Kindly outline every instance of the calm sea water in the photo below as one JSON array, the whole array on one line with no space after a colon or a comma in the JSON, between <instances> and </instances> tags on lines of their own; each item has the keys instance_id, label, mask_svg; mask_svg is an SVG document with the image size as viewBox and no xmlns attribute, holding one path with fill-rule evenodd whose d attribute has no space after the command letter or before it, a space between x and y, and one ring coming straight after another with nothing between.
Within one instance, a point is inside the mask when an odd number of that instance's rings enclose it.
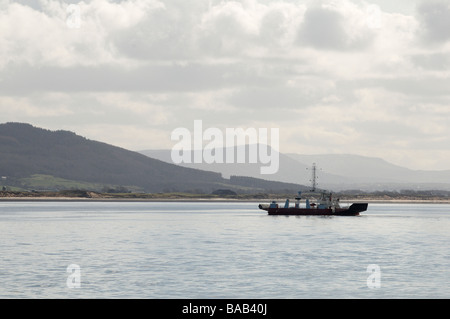
<instances>
[{"instance_id":1,"label":"calm sea water","mask_svg":"<svg viewBox=\"0 0 450 319\"><path fill-rule=\"evenodd\" d=\"M450 204L369 204L368 211L357 217L299 217L269 216L257 208L257 203L129 202L0 202L0 298L277 298L450 298Z\"/></svg>"}]
</instances>

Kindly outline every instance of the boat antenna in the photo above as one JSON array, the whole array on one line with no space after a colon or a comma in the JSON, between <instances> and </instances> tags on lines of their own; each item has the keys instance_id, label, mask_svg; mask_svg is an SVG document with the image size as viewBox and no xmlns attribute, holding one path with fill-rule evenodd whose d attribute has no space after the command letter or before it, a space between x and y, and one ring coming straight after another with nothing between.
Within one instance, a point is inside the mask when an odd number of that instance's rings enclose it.
<instances>
[{"instance_id":1,"label":"boat antenna","mask_svg":"<svg viewBox=\"0 0 450 319\"><path fill-rule=\"evenodd\" d=\"M311 179L311 192L315 192L317 187L317 170L316 163L313 163L312 165L311 172L312 170Z\"/></svg>"}]
</instances>

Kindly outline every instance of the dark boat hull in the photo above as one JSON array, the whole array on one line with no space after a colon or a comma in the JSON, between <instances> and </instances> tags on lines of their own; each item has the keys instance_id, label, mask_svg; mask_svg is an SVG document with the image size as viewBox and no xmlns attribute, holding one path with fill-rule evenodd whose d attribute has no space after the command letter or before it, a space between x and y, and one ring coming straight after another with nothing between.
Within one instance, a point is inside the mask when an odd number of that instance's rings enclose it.
<instances>
[{"instance_id":1,"label":"dark boat hull","mask_svg":"<svg viewBox=\"0 0 450 319\"><path fill-rule=\"evenodd\" d=\"M297 208L293 207L285 208L281 207L277 208L270 208L259 204L259 208L268 211L268 215L303 215L307 216L311 215L322 216L356 216L360 214L360 212L366 211L369 203L353 203L350 207L346 208L339 208L333 209L329 208L325 209L313 208Z\"/></svg>"}]
</instances>

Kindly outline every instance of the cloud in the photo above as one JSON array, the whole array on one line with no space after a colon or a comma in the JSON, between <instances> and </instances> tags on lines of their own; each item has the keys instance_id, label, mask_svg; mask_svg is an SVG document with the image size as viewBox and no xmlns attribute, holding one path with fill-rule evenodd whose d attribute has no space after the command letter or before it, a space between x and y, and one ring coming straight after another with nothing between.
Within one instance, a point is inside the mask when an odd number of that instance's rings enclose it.
<instances>
[{"instance_id":1,"label":"cloud","mask_svg":"<svg viewBox=\"0 0 450 319\"><path fill-rule=\"evenodd\" d=\"M68 17L67 6L55 1L42 1L42 10L36 10L28 6L17 3L9 3L5 9L0 11L0 70L10 64L15 65L69 67L74 65L81 66L91 66L114 61L117 57L109 47L102 22L97 20L91 14L91 7L100 0L96 0L89 5L82 6L82 22L82 29L72 29L67 26L66 21Z\"/></svg>"},{"instance_id":2,"label":"cloud","mask_svg":"<svg viewBox=\"0 0 450 319\"><path fill-rule=\"evenodd\" d=\"M366 13L361 10L348 5L344 8L328 5L324 5L310 8L306 11L303 22L300 27L298 38L298 45L308 45L321 50L350 50L366 48L372 40L373 34L368 26L375 26L376 21L372 17L366 16Z\"/></svg>"},{"instance_id":3,"label":"cloud","mask_svg":"<svg viewBox=\"0 0 450 319\"><path fill-rule=\"evenodd\" d=\"M328 9L316 8L307 11L305 17L302 27L299 33L299 45L303 44L310 45L319 49L338 49L338 50L346 48L349 44L347 44L347 36L343 27L343 17L336 12Z\"/></svg>"},{"instance_id":4,"label":"cloud","mask_svg":"<svg viewBox=\"0 0 450 319\"><path fill-rule=\"evenodd\" d=\"M438 53L424 54L415 54L410 56L411 61L419 68L425 70L432 70L437 71L446 70L450 69L450 53L442 53Z\"/></svg>"},{"instance_id":5,"label":"cloud","mask_svg":"<svg viewBox=\"0 0 450 319\"><path fill-rule=\"evenodd\" d=\"M291 48L295 43L298 28L303 19L306 9L306 5L297 5L287 2L275 2L263 13L260 19L260 24L258 41L263 48L268 48L265 54L273 54L274 50L278 55L287 48Z\"/></svg>"},{"instance_id":6,"label":"cloud","mask_svg":"<svg viewBox=\"0 0 450 319\"><path fill-rule=\"evenodd\" d=\"M274 81L260 76L253 71L252 67L239 63L212 64L212 65L195 63L185 64L172 63L168 65L150 64L135 68L125 69L119 66L101 65L94 67L41 67L11 66L4 70L0 78L0 92L11 94L22 94L27 92L46 91L58 91L73 92L84 91L88 92L123 91L172 92L204 91L235 87L251 83L261 86L267 86Z\"/></svg>"},{"instance_id":7,"label":"cloud","mask_svg":"<svg viewBox=\"0 0 450 319\"><path fill-rule=\"evenodd\" d=\"M47 102L57 100L57 104L51 103L46 103L42 104L34 99L26 97L20 97L0 96L0 112L4 118L12 118L16 121L20 121L20 118L34 119L39 118L49 118L53 119L73 115L74 113L73 109L67 107L61 99L62 98L60 94L53 95L48 93L47 98Z\"/></svg>"},{"instance_id":8,"label":"cloud","mask_svg":"<svg viewBox=\"0 0 450 319\"><path fill-rule=\"evenodd\" d=\"M195 24L201 13L207 6L207 1L194 1L194 2L174 0L168 0L170 1L156 2L152 5L147 7L143 15L142 19L130 26L121 28L116 32L108 34L108 37L118 53L132 59L144 60L161 60L184 59L192 58L195 50L193 40Z\"/></svg>"},{"instance_id":9,"label":"cloud","mask_svg":"<svg viewBox=\"0 0 450 319\"><path fill-rule=\"evenodd\" d=\"M243 58L298 58L305 54L304 46L322 50L357 50L368 49L377 36L370 26L376 26L383 15L382 11L368 10L374 6L359 7L348 1L340 1L339 5L325 4L310 7L286 1L274 1L263 3L256 1L225 1L214 4L206 0L187 1L175 0L159 1L129 0L118 2L99 0L79 3L81 27L77 29L69 29L66 22L68 18L67 5L60 2L42 0L40 10L17 3L10 4L0 14L0 38L2 42L0 56L4 66L11 62L19 64L27 63L32 66L45 66L62 67L111 65L126 68L165 61L183 61L189 63L214 63L219 60L237 60Z\"/></svg>"},{"instance_id":10,"label":"cloud","mask_svg":"<svg viewBox=\"0 0 450 319\"><path fill-rule=\"evenodd\" d=\"M170 132L177 127L190 127L195 119L202 119L207 127L280 127L281 150L297 149L306 153L351 150L361 154L392 158L398 161L405 158L417 159L417 167L426 162L415 150L436 147L431 157L442 158L449 152L438 143L448 141L450 115L446 110L449 103L449 5L445 2L421 2L413 12L411 2L364 1L342 0L302 1L274 0L238 0L234 1L204 0L157 0L13 1L0 0L0 110L5 121L25 121L53 129L70 129L93 138L126 147L127 139L132 149L170 147ZM80 7L80 28L70 28L67 24L69 2Z\"/></svg>"},{"instance_id":11,"label":"cloud","mask_svg":"<svg viewBox=\"0 0 450 319\"><path fill-rule=\"evenodd\" d=\"M446 1L425 1L418 6L418 17L421 24L421 31L419 34L421 38L425 43L432 44L443 44L450 40L450 4Z\"/></svg>"}]
</instances>

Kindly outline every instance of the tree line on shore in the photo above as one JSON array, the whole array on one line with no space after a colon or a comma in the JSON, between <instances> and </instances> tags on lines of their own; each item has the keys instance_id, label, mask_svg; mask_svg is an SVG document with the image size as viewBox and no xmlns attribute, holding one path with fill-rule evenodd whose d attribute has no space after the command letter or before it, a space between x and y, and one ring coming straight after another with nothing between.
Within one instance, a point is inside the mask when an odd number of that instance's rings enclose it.
<instances>
[{"instance_id":1,"label":"tree line on shore","mask_svg":"<svg viewBox=\"0 0 450 319\"><path fill-rule=\"evenodd\" d=\"M25 197L31 198L36 197L49 197L88 198L93 198L142 199L209 199L223 198L234 199L262 199L285 198L293 198L296 194L290 193L263 193L245 194L222 190L218 192L207 193L191 192L169 192L147 193L142 192L138 193L130 192L123 188L121 193L116 191L110 192L100 192L78 189L71 190L49 191L22 191L0 190L0 197L4 198ZM342 200L346 200L350 199L355 200L361 199L370 200L450 200L450 191L440 190L411 190L365 192L357 190L348 190L350 191L337 192L333 195Z\"/></svg>"}]
</instances>

